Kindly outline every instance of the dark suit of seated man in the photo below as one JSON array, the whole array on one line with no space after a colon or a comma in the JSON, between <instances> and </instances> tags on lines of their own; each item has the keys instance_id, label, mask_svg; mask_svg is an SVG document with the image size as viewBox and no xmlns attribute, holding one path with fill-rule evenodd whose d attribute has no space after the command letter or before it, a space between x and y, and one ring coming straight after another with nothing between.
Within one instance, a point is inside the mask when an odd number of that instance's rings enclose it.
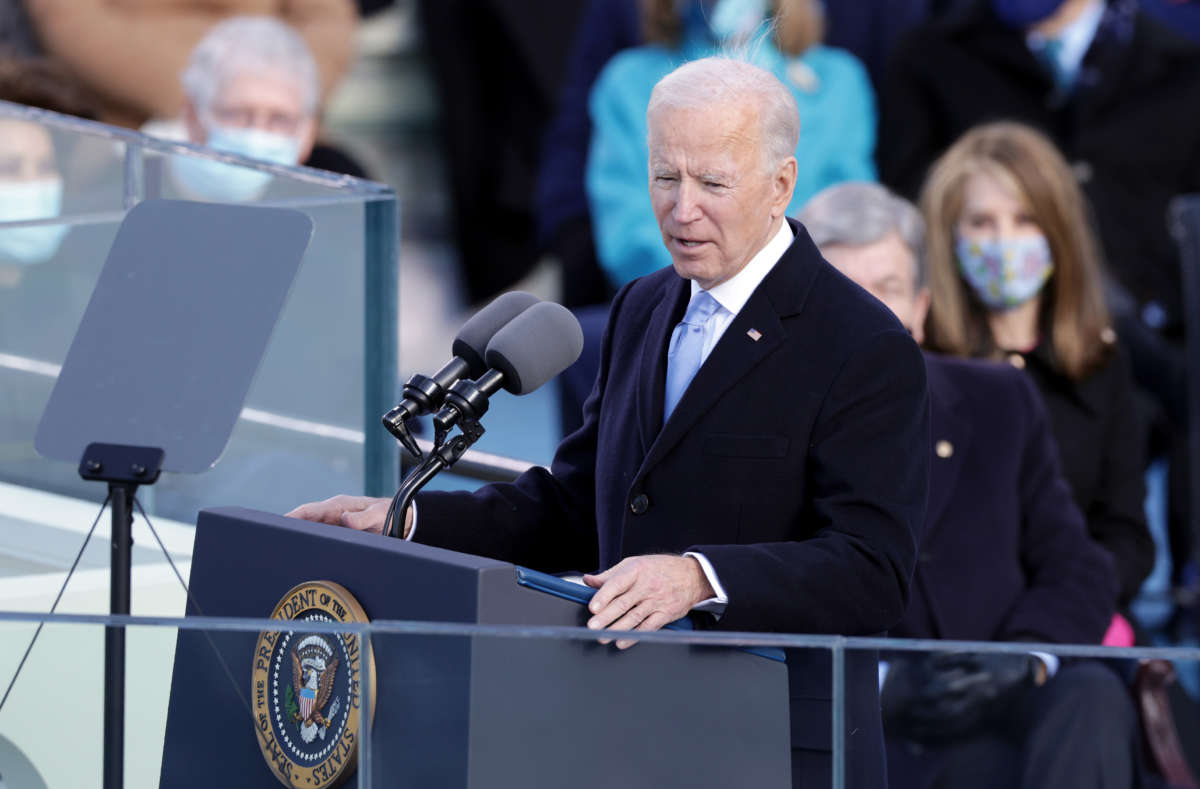
<instances>
[{"instance_id":1,"label":"dark suit of seated man","mask_svg":"<svg viewBox=\"0 0 1200 789\"><path fill-rule=\"evenodd\" d=\"M768 73L743 62L714 58L687 63L658 83L648 105L651 200L674 266L632 282L616 295L602 345L600 370L580 429L562 441L550 470L532 469L512 484L489 485L474 493L423 493L406 520L405 535L426 544L503 559L550 571L599 568L584 581L598 589L591 603L593 629L654 630L700 606L706 626L732 631L865 635L880 633L898 622L908 602L919 524L923 521L929 460L927 387L919 349L890 311L825 263L801 226L783 217L795 183L799 113L788 89ZM814 789L831 785L831 672L828 652L815 650L789 652L793 784ZM875 655L859 652L847 657L846 785L867 789L886 786ZM291 515L378 531L389 502L346 496L298 508Z\"/></svg>"},{"instance_id":2,"label":"dark suit of seated man","mask_svg":"<svg viewBox=\"0 0 1200 789\"><path fill-rule=\"evenodd\" d=\"M925 355L930 390L932 459L928 507L910 603L902 621L889 635L908 638L1086 643L1099 643L1114 609L1118 583L1109 553L1092 541L1059 468L1054 441L1038 391L1020 370L1004 365ZM891 787L1026 787L1132 787L1138 770L1136 717L1128 693L1115 671L1092 661L1061 663L1051 655L923 655L901 652L889 665L882 698ZM875 184L842 184L815 195L800 215L828 260L888 305L919 341L930 296L923 283L923 222L914 207Z\"/></svg>"}]
</instances>

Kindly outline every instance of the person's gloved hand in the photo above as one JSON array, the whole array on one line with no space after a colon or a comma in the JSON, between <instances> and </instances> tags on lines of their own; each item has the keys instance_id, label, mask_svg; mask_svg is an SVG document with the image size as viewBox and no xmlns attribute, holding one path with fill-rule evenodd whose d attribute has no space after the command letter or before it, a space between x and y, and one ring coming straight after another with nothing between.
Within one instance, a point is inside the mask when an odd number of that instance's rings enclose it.
<instances>
[{"instance_id":1,"label":"person's gloved hand","mask_svg":"<svg viewBox=\"0 0 1200 789\"><path fill-rule=\"evenodd\" d=\"M936 743L971 735L984 726L988 720L1000 714L1017 691L1040 683L1044 677L1044 667L1035 656L986 653L938 653L895 661L889 670L881 695L884 721L890 732L918 742Z\"/></svg>"}]
</instances>

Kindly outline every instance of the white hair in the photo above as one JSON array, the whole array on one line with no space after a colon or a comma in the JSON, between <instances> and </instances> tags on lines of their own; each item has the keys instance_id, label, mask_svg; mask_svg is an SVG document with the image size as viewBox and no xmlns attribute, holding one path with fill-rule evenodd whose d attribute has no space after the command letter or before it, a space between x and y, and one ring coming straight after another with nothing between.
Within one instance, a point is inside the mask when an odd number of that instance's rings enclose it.
<instances>
[{"instance_id":1,"label":"white hair","mask_svg":"<svg viewBox=\"0 0 1200 789\"><path fill-rule=\"evenodd\" d=\"M882 240L893 232L897 234L913 254L916 267L916 286L923 287L927 276L924 252L925 236L925 223L920 213L909 201L897 196L879 184L863 182L847 182L826 188L810 199L796 217L807 229L814 243L820 248L833 245L866 246Z\"/></svg>"},{"instance_id":2,"label":"white hair","mask_svg":"<svg viewBox=\"0 0 1200 789\"><path fill-rule=\"evenodd\" d=\"M183 88L197 109L209 109L227 82L247 73L271 73L294 79L300 95L305 114L311 115L316 112L319 93L319 78L316 63L304 39L291 27L275 18L267 16L235 16L216 24L195 47L181 76Z\"/></svg>"},{"instance_id":3,"label":"white hair","mask_svg":"<svg viewBox=\"0 0 1200 789\"><path fill-rule=\"evenodd\" d=\"M689 109L736 104L743 105L748 99L755 101L760 128L760 145L766 169L773 170L795 153L799 140L800 122L798 105L790 90L771 73L746 61L731 57L715 56L688 62L662 78L653 88L647 109L647 117L660 108Z\"/></svg>"}]
</instances>

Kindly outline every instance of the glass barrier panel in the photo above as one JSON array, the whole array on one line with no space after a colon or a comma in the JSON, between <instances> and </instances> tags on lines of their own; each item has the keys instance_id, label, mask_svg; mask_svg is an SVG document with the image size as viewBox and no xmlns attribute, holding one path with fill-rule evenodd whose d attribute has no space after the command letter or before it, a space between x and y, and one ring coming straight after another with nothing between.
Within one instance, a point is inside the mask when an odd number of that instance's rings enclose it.
<instances>
[{"instance_id":1,"label":"glass barrier panel","mask_svg":"<svg viewBox=\"0 0 1200 789\"><path fill-rule=\"evenodd\" d=\"M1035 736L1055 755L1070 747L1065 731L1082 728L1114 753L1123 748L1134 768L1160 771L1171 746L1161 724L1163 711L1179 722L1177 749L1185 755L1196 747L1186 726L1197 704L1176 678L1200 665L1200 649L1054 647L1060 659L1047 673L1008 672L1019 680L969 714L961 685L942 702L896 717L895 684L918 665L927 683L912 686L933 698L934 674L982 685L978 669L1039 665L1028 660L1046 646L667 631L640 636L627 650L597 641L597 633L574 627L397 622L345 625L308 614L296 621L59 615L47 622L0 712L0 776L35 774L41 779L20 786L101 786L103 774L105 622L117 622L126 642L125 777L127 786L326 786L341 770L352 771L349 786L406 785L450 787L555 786L792 786L793 774L813 778L804 785L850 787L871 780L878 724L859 717L880 679L875 656L880 649L889 668L883 678L887 768L905 779L931 770L931 756L965 748L994 770L1019 770L1022 750L1012 743ZM6 689L37 626L35 617L0 612L0 679ZM1002 733L984 757L975 742L993 729Z\"/></svg>"},{"instance_id":2,"label":"glass barrier panel","mask_svg":"<svg viewBox=\"0 0 1200 789\"><path fill-rule=\"evenodd\" d=\"M0 778L6 786L34 789L45 787L100 787L105 785L106 714L105 681L107 631L123 635L126 658L123 740L123 787L216 786L330 786L341 775L350 778L343 786L362 786L354 767L367 757L357 735L367 722L358 703L360 666L347 667L345 657L362 655L363 634L326 623L287 631L281 622L228 621L210 627L191 622L181 628L167 620L105 628L103 616L89 621L53 621L44 625L0 711ZM0 614L0 689L8 687L39 625ZM259 650L274 657L257 659Z\"/></svg>"},{"instance_id":3,"label":"glass barrier panel","mask_svg":"<svg viewBox=\"0 0 1200 789\"><path fill-rule=\"evenodd\" d=\"M397 212L394 192L386 186L318 171L259 163L0 101L0 309L0 481L93 501L103 498L103 487L80 480L74 465L40 459L32 446L38 423L125 212L141 200L161 197L296 208L314 220L314 233L225 454L212 472L186 477L168 474L141 495L151 514L192 523L201 506L238 505L283 512L301 502L346 491L390 492L398 475L395 445L379 426L379 416L395 403L397 368Z\"/></svg>"}]
</instances>

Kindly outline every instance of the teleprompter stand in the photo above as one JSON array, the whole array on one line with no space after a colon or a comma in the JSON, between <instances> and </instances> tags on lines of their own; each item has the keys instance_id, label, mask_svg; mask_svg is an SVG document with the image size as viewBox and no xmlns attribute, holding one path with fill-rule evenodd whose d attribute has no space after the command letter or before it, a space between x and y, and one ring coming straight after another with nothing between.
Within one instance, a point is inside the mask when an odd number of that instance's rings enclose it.
<instances>
[{"instance_id":1,"label":"teleprompter stand","mask_svg":"<svg viewBox=\"0 0 1200 789\"><path fill-rule=\"evenodd\" d=\"M80 462L79 473L85 480L107 482L111 517L110 613L114 615L129 615L130 609L132 528L134 495L139 486L152 484L158 479L163 464L164 454L163 449L99 443L92 443L87 447ZM105 637L104 741L103 773L105 787L123 786L125 672L125 630L120 627L107 627Z\"/></svg>"},{"instance_id":2,"label":"teleprompter stand","mask_svg":"<svg viewBox=\"0 0 1200 789\"><path fill-rule=\"evenodd\" d=\"M312 220L296 210L153 199L134 206L123 220L37 429L35 448L44 457L78 464L82 478L107 483L111 505L111 614L130 614L132 508L137 487L154 483L161 472L198 473L211 469L224 449L241 412L253 378L312 235ZM125 636L122 626L106 628L104 788L117 789L123 785L124 745Z\"/></svg>"}]
</instances>

